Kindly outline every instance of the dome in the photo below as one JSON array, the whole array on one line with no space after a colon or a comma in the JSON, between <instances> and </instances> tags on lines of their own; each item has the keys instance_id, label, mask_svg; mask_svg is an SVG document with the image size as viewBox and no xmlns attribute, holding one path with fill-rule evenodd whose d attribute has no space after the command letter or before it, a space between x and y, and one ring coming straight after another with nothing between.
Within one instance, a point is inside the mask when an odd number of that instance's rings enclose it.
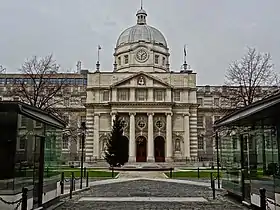
<instances>
[{"instance_id":1,"label":"dome","mask_svg":"<svg viewBox=\"0 0 280 210\"><path fill-rule=\"evenodd\" d=\"M119 45L137 43L135 42L143 41L155 44L159 44L164 46L167 47L167 43L164 36L163 35L159 30L146 24L146 20L147 14L145 10L141 7L141 9L137 11L136 15L137 17L137 24L123 31L119 37L117 41L116 47L117 47L121 46Z\"/></svg>"},{"instance_id":2,"label":"dome","mask_svg":"<svg viewBox=\"0 0 280 210\"><path fill-rule=\"evenodd\" d=\"M138 24L134 26L127 29L122 32L117 41L116 47L117 47L124 44L129 44L134 43L139 41L143 41L152 43L157 44L161 44L166 47L167 47L167 43L164 36L163 35L160 31L155 28L145 24L143 25Z\"/></svg>"}]
</instances>

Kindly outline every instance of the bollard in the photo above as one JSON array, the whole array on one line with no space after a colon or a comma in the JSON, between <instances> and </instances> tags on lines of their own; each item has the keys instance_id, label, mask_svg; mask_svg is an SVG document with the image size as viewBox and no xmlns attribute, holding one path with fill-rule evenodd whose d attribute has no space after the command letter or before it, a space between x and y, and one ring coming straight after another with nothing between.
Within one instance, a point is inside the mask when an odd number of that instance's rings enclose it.
<instances>
[{"instance_id":1,"label":"bollard","mask_svg":"<svg viewBox=\"0 0 280 210\"><path fill-rule=\"evenodd\" d=\"M213 195L213 199L215 199L215 181L213 177L213 172L210 173L211 185Z\"/></svg>"},{"instance_id":2,"label":"bollard","mask_svg":"<svg viewBox=\"0 0 280 210\"><path fill-rule=\"evenodd\" d=\"M88 168L84 167L84 177L88 176L87 175L87 169Z\"/></svg>"},{"instance_id":3,"label":"bollard","mask_svg":"<svg viewBox=\"0 0 280 210\"><path fill-rule=\"evenodd\" d=\"M22 199L21 210L27 210L27 197L28 189L23 187L22 190Z\"/></svg>"},{"instance_id":4,"label":"bollard","mask_svg":"<svg viewBox=\"0 0 280 210\"><path fill-rule=\"evenodd\" d=\"M71 172L71 176L70 189L70 199L72 199L72 196L74 184L74 172Z\"/></svg>"},{"instance_id":5,"label":"bollard","mask_svg":"<svg viewBox=\"0 0 280 210\"><path fill-rule=\"evenodd\" d=\"M260 209L262 210L266 210L266 190L264 188L260 188L259 190L260 196Z\"/></svg>"},{"instance_id":6,"label":"bollard","mask_svg":"<svg viewBox=\"0 0 280 210\"><path fill-rule=\"evenodd\" d=\"M200 177L200 171L199 166L197 170L197 176L199 180Z\"/></svg>"},{"instance_id":7,"label":"bollard","mask_svg":"<svg viewBox=\"0 0 280 210\"><path fill-rule=\"evenodd\" d=\"M86 179L86 187L90 186L89 185L89 172L87 170Z\"/></svg>"},{"instance_id":8,"label":"bollard","mask_svg":"<svg viewBox=\"0 0 280 210\"><path fill-rule=\"evenodd\" d=\"M61 187L61 194L64 194L64 172L62 172L61 175L61 179L60 183Z\"/></svg>"},{"instance_id":9,"label":"bollard","mask_svg":"<svg viewBox=\"0 0 280 210\"><path fill-rule=\"evenodd\" d=\"M112 174L111 175L113 179L114 177L114 167L110 168L112 169Z\"/></svg>"},{"instance_id":10,"label":"bollard","mask_svg":"<svg viewBox=\"0 0 280 210\"><path fill-rule=\"evenodd\" d=\"M172 173L172 168L170 168L170 177L171 179L173 174Z\"/></svg>"}]
</instances>

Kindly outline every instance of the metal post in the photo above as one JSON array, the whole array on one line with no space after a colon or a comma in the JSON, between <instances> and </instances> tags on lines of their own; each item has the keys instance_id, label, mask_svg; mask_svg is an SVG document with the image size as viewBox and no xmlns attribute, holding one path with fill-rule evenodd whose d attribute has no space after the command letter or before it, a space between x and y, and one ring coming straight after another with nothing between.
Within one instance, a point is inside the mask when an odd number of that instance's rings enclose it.
<instances>
[{"instance_id":1,"label":"metal post","mask_svg":"<svg viewBox=\"0 0 280 210\"><path fill-rule=\"evenodd\" d=\"M211 185L213 195L213 199L215 199L215 181L213 177L213 172L210 173Z\"/></svg>"},{"instance_id":2,"label":"metal post","mask_svg":"<svg viewBox=\"0 0 280 210\"><path fill-rule=\"evenodd\" d=\"M215 138L216 142L217 154L217 172L218 186L219 190L220 188L220 174L219 167L220 163L219 156L219 145L218 136L218 132L216 132Z\"/></svg>"},{"instance_id":3,"label":"metal post","mask_svg":"<svg viewBox=\"0 0 280 210\"><path fill-rule=\"evenodd\" d=\"M60 181L61 189L61 194L64 194L64 172L62 172L61 175L61 183Z\"/></svg>"},{"instance_id":4,"label":"metal post","mask_svg":"<svg viewBox=\"0 0 280 210\"><path fill-rule=\"evenodd\" d=\"M200 177L200 171L199 166L197 170L197 176L199 180Z\"/></svg>"},{"instance_id":5,"label":"metal post","mask_svg":"<svg viewBox=\"0 0 280 210\"><path fill-rule=\"evenodd\" d=\"M89 172L87 170L86 179L86 187L90 186L89 185Z\"/></svg>"},{"instance_id":6,"label":"metal post","mask_svg":"<svg viewBox=\"0 0 280 210\"><path fill-rule=\"evenodd\" d=\"M85 136L85 128L86 130L85 122L83 122L81 123L82 135L82 143L81 141L82 145L82 149L81 160L81 164L80 179L80 189L82 189L82 186L83 182L82 184L83 172L83 166L84 156L84 152Z\"/></svg>"},{"instance_id":7,"label":"metal post","mask_svg":"<svg viewBox=\"0 0 280 210\"><path fill-rule=\"evenodd\" d=\"M88 168L84 167L84 177L86 177L87 173L87 169Z\"/></svg>"},{"instance_id":8,"label":"metal post","mask_svg":"<svg viewBox=\"0 0 280 210\"><path fill-rule=\"evenodd\" d=\"M72 195L74 184L74 172L71 172L71 176L70 189L70 199L72 199Z\"/></svg>"},{"instance_id":9,"label":"metal post","mask_svg":"<svg viewBox=\"0 0 280 210\"><path fill-rule=\"evenodd\" d=\"M112 178L114 178L114 167L111 167L112 170L111 173Z\"/></svg>"},{"instance_id":10,"label":"metal post","mask_svg":"<svg viewBox=\"0 0 280 210\"><path fill-rule=\"evenodd\" d=\"M27 210L27 197L28 189L23 187L22 190L22 199L21 210Z\"/></svg>"},{"instance_id":11,"label":"metal post","mask_svg":"<svg viewBox=\"0 0 280 210\"><path fill-rule=\"evenodd\" d=\"M170 168L170 177L171 179L173 174L172 173L172 168Z\"/></svg>"},{"instance_id":12,"label":"metal post","mask_svg":"<svg viewBox=\"0 0 280 210\"><path fill-rule=\"evenodd\" d=\"M259 190L260 196L260 209L262 210L266 210L266 190L264 188L260 188Z\"/></svg>"},{"instance_id":13,"label":"metal post","mask_svg":"<svg viewBox=\"0 0 280 210\"><path fill-rule=\"evenodd\" d=\"M81 161L81 165L80 180L80 189L82 189L82 184L83 172L83 168L84 154L84 148L85 136L83 132L82 137L82 148Z\"/></svg>"},{"instance_id":14,"label":"metal post","mask_svg":"<svg viewBox=\"0 0 280 210\"><path fill-rule=\"evenodd\" d=\"M45 142L45 137L41 136L40 137L40 147L39 164L39 172L38 189L37 187L38 193L38 204L39 208L41 206L43 201L42 200L43 192L44 176L44 152L45 146L44 148Z\"/></svg>"}]
</instances>

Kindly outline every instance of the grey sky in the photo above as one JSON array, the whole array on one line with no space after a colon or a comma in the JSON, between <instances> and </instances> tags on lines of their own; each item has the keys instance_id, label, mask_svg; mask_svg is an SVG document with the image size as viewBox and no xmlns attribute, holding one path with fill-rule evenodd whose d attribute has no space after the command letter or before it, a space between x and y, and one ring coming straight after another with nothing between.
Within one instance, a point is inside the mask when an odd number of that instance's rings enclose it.
<instances>
[{"instance_id":1,"label":"grey sky","mask_svg":"<svg viewBox=\"0 0 280 210\"><path fill-rule=\"evenodd\" d=\"M0 63L10 71L16 71L25 59L33 55L44 56L52 52L63 69L75 68L77 60L81 60L84 68L93 70L97 57L97 44L102 45L101 58L101 67L103 71L111 71L113 62L113 52L117 38L124 29L136 23L135 15L140 6L140 0L0 0ZM223 84L224 74L227 67L232 60L239 59L245 52L246 46L256 47L259 51L270 52L277 69L280 65L280 15L279 11L280 5L279 0L169 0L144 0L144 8L148 13L147 23L157 28L165 35L170 49L172 70L178 71L183 61L183 47L186 43L188 47L188 62L197 74L198 84Z\"/></svg>"}]
</instances>

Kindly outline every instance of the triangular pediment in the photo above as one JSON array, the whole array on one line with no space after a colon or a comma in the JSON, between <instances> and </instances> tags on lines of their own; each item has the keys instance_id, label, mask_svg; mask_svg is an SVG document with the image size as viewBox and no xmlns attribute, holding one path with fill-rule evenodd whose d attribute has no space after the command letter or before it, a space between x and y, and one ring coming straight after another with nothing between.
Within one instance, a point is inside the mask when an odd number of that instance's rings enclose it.
<instances>
[{"instance_id":1,"label":"triangular pediment","mask_svg":"<svg viewBox=\"0 0 280 210\"><path fill-rule=\"evenodd\" d=\"M160 87L171 88L173 87L169 84L156 77L149 74L142 72L140 72L133 75L127 77L113 84L112 85L111 87L130 86L134 86L133 84L137 85L138 86L149 86Z\"/></svg>"}]
</instances>

